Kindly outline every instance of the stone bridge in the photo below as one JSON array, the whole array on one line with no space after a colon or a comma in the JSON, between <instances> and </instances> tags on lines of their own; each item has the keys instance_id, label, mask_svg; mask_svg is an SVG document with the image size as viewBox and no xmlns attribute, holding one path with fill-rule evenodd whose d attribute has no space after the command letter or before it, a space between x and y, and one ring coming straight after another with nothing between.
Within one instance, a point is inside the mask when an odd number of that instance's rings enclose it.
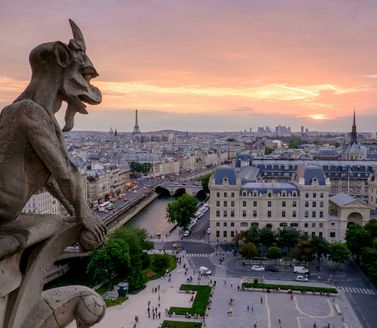
<instances>
[{"instance_id":1,"label":"stone bridge","mask_svg":"<svg viewBox=\"0 0 377 328\"><path fill-rule=\"evenodd\" d=\"M181 194L186 193L192 196L197 196L199 192L203 192L202 187L200 183L197 184L193 183L187 183L183 182L179 183L170 182L165 182L158 185L155 189L155 191L160 194L167 193L171 196L176 196Z\"/></svg>"}]
</instances>

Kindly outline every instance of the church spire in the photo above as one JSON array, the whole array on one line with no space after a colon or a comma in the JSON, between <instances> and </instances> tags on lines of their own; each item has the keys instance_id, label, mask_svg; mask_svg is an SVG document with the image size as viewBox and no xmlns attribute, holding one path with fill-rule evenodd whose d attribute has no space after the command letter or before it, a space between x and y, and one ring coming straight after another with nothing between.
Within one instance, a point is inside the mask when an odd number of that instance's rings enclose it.
<instances>
[{"instance_id":1,"label":"church spire","mask_svg":"<svg viewBox=\"0 0 377 328\"><path fill-rule=\"evenodd\" d=\"M354 108L353 118L353 122L351 136L350 144L357 144L357 138L356 121L355 114L355 110Z\"/></svg>"}]
</instances>

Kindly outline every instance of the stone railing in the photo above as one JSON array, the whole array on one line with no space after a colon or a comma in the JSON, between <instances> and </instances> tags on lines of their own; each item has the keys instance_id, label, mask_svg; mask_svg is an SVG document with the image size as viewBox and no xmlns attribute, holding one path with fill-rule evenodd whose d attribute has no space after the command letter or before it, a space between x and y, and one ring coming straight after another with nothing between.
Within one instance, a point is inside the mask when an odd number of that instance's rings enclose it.
<instances>
[{"instance_id":1,"label":"stone railing","mask_svg":"<svg viewBox=\"0 0 377 328\"><path fill-rule=\"evenodd\" d=\"M105 312L105 306L102 297L89 288L82 286L70 286L55 288L43 291L43 287L47 276L51 270L55 260L60 256L66 247L75 243L83 227L71 218L54 215L26 215L20 217L12 223L0 226L0 328L60 328L75 320L77 327L83 328L90 327L101 320Z\"/></svg>"}]
</instances>

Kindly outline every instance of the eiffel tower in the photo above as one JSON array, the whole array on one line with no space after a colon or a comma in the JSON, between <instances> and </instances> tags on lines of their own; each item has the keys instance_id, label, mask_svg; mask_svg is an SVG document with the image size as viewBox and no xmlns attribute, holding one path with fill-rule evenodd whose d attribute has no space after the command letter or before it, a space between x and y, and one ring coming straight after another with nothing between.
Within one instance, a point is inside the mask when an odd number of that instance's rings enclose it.
<instances>
[{"instance_id":1,"label":"eiffel tower","mask_svg":"<svg viewBox=\"0 0 377 328\"><path fill-rule=\"evenodd\" d=\"M135 118L135 122L134 129L132 134L134 135L141 134L140 129L138 123L138 112L136 108Z\"/></svg>"}]
</instances>

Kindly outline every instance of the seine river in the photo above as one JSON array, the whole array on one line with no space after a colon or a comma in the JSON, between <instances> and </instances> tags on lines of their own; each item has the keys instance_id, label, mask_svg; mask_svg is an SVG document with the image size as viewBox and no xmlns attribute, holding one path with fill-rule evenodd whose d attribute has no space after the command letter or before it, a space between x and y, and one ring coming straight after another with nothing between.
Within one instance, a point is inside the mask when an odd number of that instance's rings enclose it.
<instances>
[{"instance_id":1,"label":"seine river","mask_svg":"<svg viewBox=\"0 0 377 328\"><path fill-rule=\"evenodd\" d=\"M166 215L166 208L168 203L175 199L166 197L162 198L157 198L140 212L131 220L124 226L129 226L136 225L145 229L152 235L160 233L162 235L169 231L174 225L167 222Z\"/></svg>"}]
</instances>

